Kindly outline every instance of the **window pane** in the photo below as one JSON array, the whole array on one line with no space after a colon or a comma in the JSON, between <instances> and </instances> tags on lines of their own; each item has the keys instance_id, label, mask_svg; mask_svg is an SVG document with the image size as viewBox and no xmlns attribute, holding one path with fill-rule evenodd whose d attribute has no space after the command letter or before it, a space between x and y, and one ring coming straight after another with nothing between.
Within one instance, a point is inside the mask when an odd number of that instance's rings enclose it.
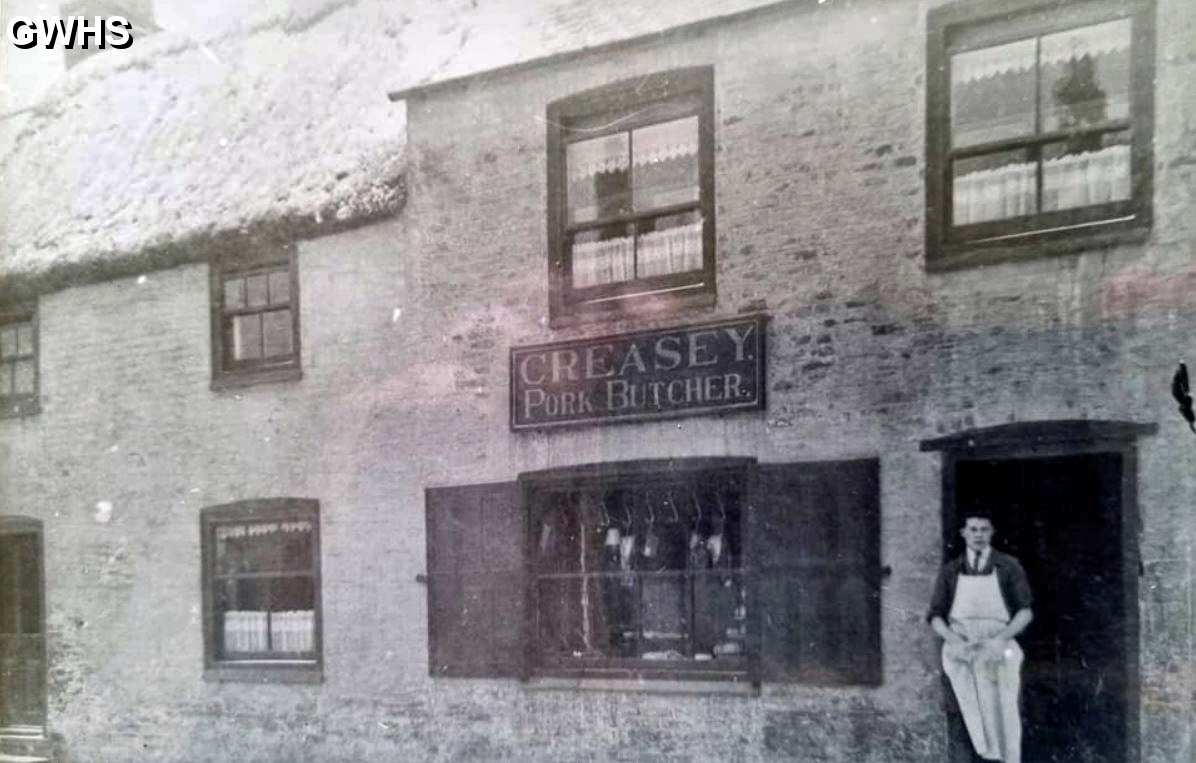
<instances>
[{"instance_id":1,"label":"window pane","mask_svg":"<svg viewBox=\"0 0 1196 763\"><path fill-rule=\"evenodd\" d=\"M661 217L641 223L636 255L636 275L640 278L699 270L703 267L703 221L698 211Z\"/></svg>"},{"instance_id":2,"label":"window pane","mask_svg":"<svg viewBox=\"0 0 1196 763\"><path fill-rule=\"evenodd\" d=\"M714 573L698 574L693 579L694 620L693 647L694 653L715 656L735 656L745 653L746 623L746 590L741 576Z\"/></svg>"},{"instance_id":3,"label":"window pane","mask_svg":"<svg viewBox=\"0 0 1196 763\"><path fill-rule=\"evenodd\" d=\"M697 201L699 197L698 128L698 116L685 118L637 129L632 132L633 190L635 210L641 211L678 204Z\"/></svg>"},{"instance_id":4,"label":"window pane","mask_svg":"<svg viewBox=\"0 0 1196 763\"><path fill-rule=\"evenodd\" d=\"M0 395L9 395L13 394L13 386L14 364L10 362L0 362Z\"/></svg>"},{"instance_id":5,"label":"window pane","mask_svg":"<svg viewBox=\"0 0 1196 763\"><path fill-rule=\"evenodd\" d=\"M1129 132L1080 137L1070 141L1048 144L1043 148L1043 211L1067 209L1129 199L1131 195L1131 166Z\"/></svg>"},{"instance_id":6,"label":"window pane","mask_svg":"<svg viewBox=\"0 0 1196 763\"><path fill-rule=\"evenodd\" d=\"M224 281L224 306L228 309L239 309L245 307L245 286L244 279L240 278L228 279Z\"/></svg>"},{"instance_id":7,"label":"window pane","mask_svg":"<svg viewBox=\"0 0 1196 763\"><path fill-rule=\"evenodd\" d=\"M254 315L233 316L231 323L231 358L236 361L260 359L262 355L261 340L262 336L261 317L259 313Z\"/></svg>"},{"instance_id":8,"label":"window pane","mask_svg":"<svg viewBox=\"0 0 1196 763\"><path fill-rule=\"evenodd\" d=\"M13 387L13 393L20 395L29 395L35 393L35 368L34 361L30 360L23 360L17 362L15 366L15 373Z\"/></svg>"},{"instance_id":9,"label":"window pane","mask_svg":"<svg viewBox=\"0 0 1196 763\"><path fill-rule=\"evenodd\" d=\"M264 307L267 303L267 274L257 274L246 278L246 303L248 307Z\"/></svg>"},{"instance_id":10,"label":"window pane","mask_svg":"<svg viewBox=\"0 0 1196 763\"><path fill-rule=\"evenodd\" d=\"M17 330L18 334L17 341L17 351L19 355L29 356L34 354L33 329L32 323L25 322L17 325Z\"/></svg>"},{"instance_id":11,"label":"window pane","mask_svg":"<svg viewBox=\"0 0 1196 763\"><path fill-rule=\"evenodd\" d=\"M18 624L17 612L19 597L14 573L19 553L15 535L0 536L0 634L12 634L17 632Z\"/></svg>"},{"instance_id":12,"label":"window pane","mask_svg":"<svg viewBox=\"0 0 1196 763\"><path fill-rule=\"evenodd\" d=\"M629 141L627 132L569 144L566 149L568 217L570 223L587 222L631 213L631 195L628 170L629 156Z\"/></svg>"},{"instance_id":13,"label":"window pane","mask_svg":"<svg viewBox=\"0 0 1196 763\"><path fill-rule=\"evenodd\" d=\"M1035 130L1036 56L1036 40L1030 39L997 46L953 54L951 58L951 109L952 145L957 147L1034 134Z\"/></svg>"},{"instance_id":14,"label":"window pane","mask_svg":"<svg viewBox=\"0 0 1196 763\"><path fill-rule=\"evenodd\" d=\"M571 270L574 288L583 288L598 285L632 280L635 276L635 262L634 239L629 233L629 226L615 226L607 228L584 231L575 235L571 248Z\"/></svg>"},{"instance_id":15,"label":"window pane","mask_svg":"<svg viewBox=\"0 0 1196 763\"><path fill-rule=\"evenodd\" d=\"M582 626L582 582L580 578L551 578L539 580L537 585L538 643L543 652L560 656L582 656L586 650L585 635Z\"/></svg>"},{"instance_id":16,"label":"window pane","mask_svg":"<svg viewBox=\"0 0 1196 763\"><path fill-rule=\"evenodd\" d=\"M645 653L684 650L689 636L689 619L686 581L682 575L662 577L645 577L642 581L642 603L641 620L645 642L642 647Z\"/></svg>"},{"instance_id":17,"label":"window pane","mask_svg":"<svg viewBox=\"0 0 1196 763\"><path fill-rule=\"evenodd\" d=\"M40 569L38 554L38 537L31 534L15 535L15 541L18 567L17 577L19 588L21 632L27 634L38 633L41 629L41 614L39 593Z\"/></svg>"},{"instance_id":18,"label":"window pane","mask_svg":"<svg viewBox=\"0 0 1196 763\"><path fill-rule=\"evenodd\" d=\"M222 524L215 527L216 555L216 568L219 574L282 571L303 571L312 569L313 560L312 523L308 520L296 520L235 524Z\"/></svg>"},{"instance_id":19,"label":"window pane","mask_svg":"<svg viewBox=\"0 0 1196 763\"><path fill-rule=\"evenodd\" d=\"M262 324L265 346L265 357L277 357L290 355L293 351L292 334L292 315L290 310L276 310L262 315Z\"/></svg>"},{"instance_id":20,"label":"window pane","mask_svg":"<svg viewBox=\"0 0 1196 763\"><path fill-rule=\"evenodd\" d=\"M954 164L953 199L953 221L956 226L1033 214L1036 212L1036 164L1029 160L1028 151L1020 149L956 160Z\"/></svg>"},{"instance_id":21,"label":"window pane","mask_svg":"<svg viewBox=\"0 0 1196 763\"><path fill-rule=\"evenodd\" d=\"M314 618L315 600L313 579L306 577L275 578L272 582L270 623L271 651L277 653L309 653L314 651Z\"/></svg>"},{"instance_id":22,"label":"window pane","mask_svg":"<svg viewBox=\"0 0 1196 763\"><path fill-rule=\"evenodd\" d=\"M269 642L269 629L268 616L270 579L240 579L218 581L214 592L217 618L223 637L223 653L258 653L267 651Z\"/></svg>"},{"instance_id":23,"label":"window pane","mask_svg":"<svg viewBox=\"0 0 1196 763\"><path fill-rule=\"evenodd\" d=\"M1077 129L1111 120L1129 118L1129 108L1131 23L1127 18L1042 37L1041 43L1041 100L1044 130Z\"/></svg>"},{"instance_id":24,"label":"window pane","mask_svg":"<svg viewBox=\"0 0 1196 763\"><path fill-rule=\"evenodd\" d=\"M289 302L290 298L290 273L287 271L277 271L269 274L268 278L269 296L270 304L274 305L285 304Z\"/></svg>"},{"instance_id":25,"label":"window pane","mask_svg":"<svg viewBox=\"0 0 1196 763\"><path fill-rule=\"evenodd\" d=\"M0 328L0 357L14 357L17 353L17 329L16 325L11 324Z\"/></svg>"}]
</instances>

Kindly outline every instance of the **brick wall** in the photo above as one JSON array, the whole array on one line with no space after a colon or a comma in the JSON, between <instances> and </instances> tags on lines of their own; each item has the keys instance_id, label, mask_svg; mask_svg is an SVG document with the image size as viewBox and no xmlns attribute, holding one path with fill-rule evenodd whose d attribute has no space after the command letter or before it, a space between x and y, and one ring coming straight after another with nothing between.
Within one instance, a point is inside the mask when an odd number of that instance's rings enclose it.
<instances>
[{"instance_id":1,"label":"brick wall","mask_svg":"<svg viewBox=\"0 0 1196 763\"><path fill-rule=\"evenodd\" d=\"M1157 762L1189 759L1194 728L1193 442L1169 399L1174 361L1193 349L1196 222L1190 213L1196 169L1196 10L1181 0L1159 0L1155 226L1149 244L937 275L923 271L925 3L855 2L811 11L798 5L715 30L454 86L409 102L410 201L399 220L299 244L303 380L216 394L209 390L207 269L192 266L48 294L41 300L42 414L0 423L0 498L4 510L45 520L51 695L50 726L69 760L732 759L915 761L937 759L943 748L936 642L921 620L939 557L939 457L918 452L918 441L937 434L1016 421L1088 417L1160 422L1159 434L1140 441L1142 759ZM747 455L774 462L876 455L882 460L882 560L894 569L883 590L884 685L870 690L766 686L762 698L529 690L514 682L428 679L423 526L424 487L511 479L520 471L604 460L694 455ZM707 63L715 64L718 307L592 329L601 333L763 310L771 314L768 413L513 435L507 429L507 348L588 333L546 329L545 102L640 72ZM276 494L316 498L321 506L325 681L316 687L203 682L197 513L203 506ZM93 516L101 499L115 506L108 523Z\"/></svg>"}]
</instances>

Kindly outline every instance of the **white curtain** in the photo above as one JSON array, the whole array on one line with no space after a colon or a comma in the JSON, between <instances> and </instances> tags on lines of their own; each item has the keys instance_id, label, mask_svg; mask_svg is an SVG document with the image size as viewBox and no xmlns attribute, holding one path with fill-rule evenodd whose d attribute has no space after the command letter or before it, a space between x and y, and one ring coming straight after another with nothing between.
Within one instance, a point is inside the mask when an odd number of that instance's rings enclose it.
<instances>
[{"instance_id":1,"label":"white curtain","mask_svg":"<svg viewBox=\"0 0 1196 763\"><path fill-rule=\"evenodd\" d=\"M224 647L226 652L245 653L290 652L311 652L314 647L314 611L288 611L267 613L263 611L234 611L224 612Z\"/></svg>"},{"instance_id":2,"label":"white curtain","mask_svg":"<svg viewBox=\"0 0 1196 763\"><path fill-rule=\"evenodd\" d=\"M568 167L568 178L571 183L605 172L626 171L629 163L628 134L623 132L598 138L568 144L566 151L566 159Z\"/></svg>"},{"instance_id":3,"label":"white curtain","mask_svg":"<svg viewBox=\"0 0 1196 763\"><path fill-rule=\"evenodd\" d=\"M634 165L641 166L682 157L696 156L698 149L698 118L695 116L640 128L634 131L632 144Z\"/></svg>"},{"instance_id":4,"label":"white curtain","mask_svg":"<svg viewBox=\"0 0 1196 763\"><path fill-rule=\"evenodd\" d=\"M630 280L635 277L635 259L634 242L631 237L621 237L599 241L576 243L572 249L572 265L573 287L578 288Z\"/></svg>"},{"instance_id":5,"label":"white curtain","mask_svg":"<svg viewBox=\"0 0 1196 763\"><path fill-rule=\"evenodd\" d=\"M1068 155L1043 161L1043 188L1042 211L1054 211L1129 199L1131 195L1130 145L1114 145L1095 151ZM1035 213L1035 164L1020 163L958 176L954 182L954 224L961 225L1008 218Z\"/></svg>"},{"instance_id":6,"label":"white curtain","mask_svg":"<svg viewBox=\"0 0 1196 763\"><path fill-rule=\"evenodd\" d=\"M1036 167L1035 163L1019 163L957 176L954 181L954 196L953 217L955 225L963 225L1036 213Z\"/></svg>"},{"instance_id":7,"label":"white curtain","mask_svg":"<svg viewBox=\"0 0 1196 763\"><path fill-rule=\"evenodd\" d=\"M702 222L700 219L693 224L671 228L642 235L639 240L638 255L638 278L690 271L699 269L703 266L702 245Z\"/></svg>"},{"instance_id":8,"label":"white curtain","mask_svg":"<svg viewBox=\"0 0 1196 763\"><path fill-rule=\"evenodd\" d=\"M1044 36L1041 41L1041 65L1065 63L1073 59L1077 60L1086 55L1096 57L1129 50L1131 43L1131 25L1129 19L1121 19Z\"/></svg>"},{"instance_id":9,"label":"white curtain","mask_svg":"<svg viewBox=\"0 0 1196 763\"><path fill-rule=\"evenodd\" d=\"M1041 39L1041 66L1056 64L1088 56L1095 57L1129 50L1131 43L1131 26L1128 19L1121 19L1044 36ZM957 53L951 58L951 83L956 85L1008 73L1032 70L1036 65L1036 40L1031 38L996 46Z\"/></svg>"},{"instance_id":10,"label":"white curtain","mask_svg":"<svg viewBox=\"0 0 1196 763\"><path fill-rule=\"evenodd\" d=\"M1130 145L1115 145L1097 151L1065 155L1059 158L1045 160L1043 164L1043 210L1048 211L1072 208L1129 199L1131 194L1130 160Z\"/></svg>"},{"instance_id":11,"label":"white curtain","mask_svg":"<svg viewBox=\"0 0 1196 763\"><path fill-rule=\"evenodd\" d=\"M970 82L1012 72L1031 70L1036 66L1036 40L1032 38L1001 45L956 53L951 58L951 82L953 87Z\"/></svg>"},{"instance_id":12,"label":"white curtain","mask_svg":"<svg viewBox=\"0 0 1196 763\"><path fill-rule=\"evenodd\" d=\"M216 527L216 537L218 541L251 537L257 537L279 532L312 532L312 523L308 520L299 520L286 522L272 522L230 525L221 525Z\"/></svg>"}]
</instances>

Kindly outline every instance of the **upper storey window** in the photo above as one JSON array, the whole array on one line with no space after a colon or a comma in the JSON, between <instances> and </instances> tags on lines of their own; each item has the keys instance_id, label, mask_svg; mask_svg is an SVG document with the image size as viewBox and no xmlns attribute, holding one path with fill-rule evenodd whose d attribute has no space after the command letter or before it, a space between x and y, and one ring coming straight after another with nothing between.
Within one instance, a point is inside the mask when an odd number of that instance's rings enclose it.
<instances>
[{"instance_id":1,"label":"upper storey window","mask_svg":"<svg viewBox=\"0 0 1196 763\"><path fill-rule=\"evenodd\" d=\"M301 374L299 343L297 267L294 248L290 246L257 252L253 257L214 261L211 267L213 362L213 385L219 387L298 378Z\"/></svg>"},{"instance_id":2,"label":"upper storey window","mask_svg":"<svg viewBox=\"0 0 1196 763\"><path fill-rule=\"evenodd\" d=\"M0 309L0 417L27 415L38 412L38 365L36 309L31 305L19 308Z\"/></svg>"},{"instance_id":3,"label":"upper storey window","mask_svg":"<svg viewBox=\"0 0 1196 763\"><path fill-rule=\"evenodd\" d=\"M1149 225L1151 77L1146 4L1097 1L1037 9L1042 3L1021 2L1022 13L986 18L992 12L989 4L952 5L931 13L929 113L928 251L931 264L982 259L976 253L1034 243L1069 239L1091 244L1092 237Z\"/></svg>"},{"instance_id":4,"label":"upper storey window","mask_svg":"<svg viewBox=\"0 0 1196 763\"><path fill-rule=\"evenodd\" d=\"M551 248L551 299L553 319L599 312L634 312L714 300L713 140L712 129L713 71L706 67L651 75L589 91L551 104L548 109L549 233Z\"/></svg>"}]
</instances>

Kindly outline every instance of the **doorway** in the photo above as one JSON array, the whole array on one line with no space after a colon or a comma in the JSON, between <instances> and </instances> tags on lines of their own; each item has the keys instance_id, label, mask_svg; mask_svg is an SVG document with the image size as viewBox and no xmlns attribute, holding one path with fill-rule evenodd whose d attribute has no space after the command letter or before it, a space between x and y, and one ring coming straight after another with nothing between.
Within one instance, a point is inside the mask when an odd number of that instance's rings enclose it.
<instances>
[{"instance_id":1,"label":"doorway","mask_svg":"<svg viewBox=\"0 0 1196 763\"><path fill-rule=\"evenodd\" d=\"M41 523L36 520L18 517L0 517L0 736L39 736L44 731L46 703L46 661L44 617L44 573Z\"/></svg>"},{"instance_id":2,"label":"doorway","mask_svg":"<svg viewBox=\"0 0 1196 763\"><path fill-rule=\"evenodd\" d=\"M1053 762L1120 762L1126 761L1128 656L1122 558L1121 455L1116 453L1093 453L1057 457L962 460L956 464L956 527L969 509L988 509L998 533L993 545L1019 558L1026 570L1034 596L1034 621L1019 640L1027 656L1022 677L1024 744L1027 759ZM952 556L962 550L962 539L957 545Z\"/></svg>"}]
</instances>

